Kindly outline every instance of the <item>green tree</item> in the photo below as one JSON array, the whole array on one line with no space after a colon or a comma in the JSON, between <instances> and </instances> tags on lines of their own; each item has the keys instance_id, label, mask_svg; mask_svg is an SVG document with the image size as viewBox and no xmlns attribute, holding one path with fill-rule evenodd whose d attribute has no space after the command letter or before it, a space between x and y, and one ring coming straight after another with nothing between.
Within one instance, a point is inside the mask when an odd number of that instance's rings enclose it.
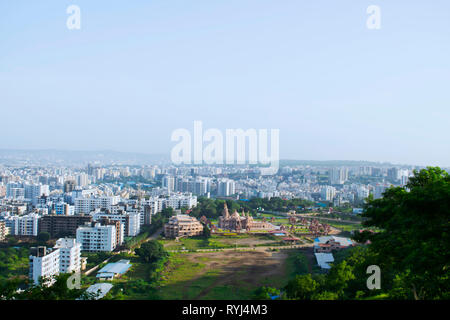
<instances>
[{"instance_id":1,"label":"green tree","mask_svg":"<svg viewBox=\"0 0 450 320\"><path fill-rule=\"evenodd\" d=\"M173 216L174 213L173 208L169 207L168 208L164 208L161 212L162 217L166 218L167 219Z\"/></svg>"},{"instance_id":2,"label":"green tree","mask_svg":"<svg viewBox=\"0 0 450 320\"><path fill-rule=\"evenodd\" d=\"M289 282L285 288L287 297L291 299L310 300L315 291L319 289L319 285L312 277L310 273L306 275L299 275Z\"/></svg>"},{"instance_id":3,"label":"green tree","mask_svg":"<svg viewBox=\"0 0 450 320\"><path fill-rule=\"evenodd\" d=\"M39 284L33 284L29 286L21 291L17 291L19 282L16 280L9 280L0 285L0 297L5 300L73 300L77 299L90 300L95 299L98 295L94 293L88 293L83 289L70 289L67 284L70 274L62 274L60 275L46 278L41 280ZM48 281L54 282L51 286L43 285L42 284Z\"/></svg>"},{"instance_id":4,"label":"green tree","mask_svg":"<svg viewBox=\"0 0 450 320\"><path fill-rule=\"evenodd\" d=\"M270 300L272 296L279 296L280 294L280 290L275 288L263 286L259 288L254 292L253 299L258 300Z\"/></svg>"},{"instance_id":5,"label":"green tree","mask_svg":"<svg viewBox=\"0 0 450 320\"><path fill-rule=\"evenodd\" d=\"M353 269L344 259L344 261L336 265L332 268L327 276L326 281L326 287L331 291L336 293L339 297L344 297L344 290L347 288L349 281L355 279L355 275L353 273Z\"/></svg>"},{"instance_id":6,"label":"green tree","mask_svg":"<svg viewBox=\"0 0 450 320\"><path fill-rule=\"evenodd\" d=\"M207 239L211 237L211 231L207 225L202 223L203 227L203 236L206 240Z\"/></svg>"},{"instance_id":7,"label":"green tree","mask_svg":"<svg viewBox=\"0 0 450 320\"><path fill-rule=\"evenodd\" d=\"M318 292L313 294L311 299L314 300L338 300L339 298L338 294L334 292L328 291L324 291L322 292Z\"/></svg>"},{"instance_id":8,"label":"green tree","mask_svg":"<svg viewBox=\"0 0 450 320\"><path fill-rule=\"evenodd\" d=\"M449 274L450 260L450 177L448 173L437 167L429 167L420 171L414 171L414 175L405 187L389 188L381 199L369 200L365 207L363 215L367 220L362 224L367 227L377 227L381 232L367 233L360 236L360 241L371 240L370 248L378 257L378 263L383 273L390 275L390 282L384 285L393 289L392 293L398 298L402 297L408 299L441 299L449 296L450 288Z\"/></svg>"},{"instance_id":9,"label":"green tree","mask_svg":"<svg viewBox=\"0 0 450 320\"><path fill-rule=\"evenodd\" d=\"M162 244L155 240L151 240L142 244L140 248L135 249L135 253L140 257L140 259L147 263L152 263L156 262L161 259L166 257L168 255L164 248Z\"/></svg>"}]
</instances>

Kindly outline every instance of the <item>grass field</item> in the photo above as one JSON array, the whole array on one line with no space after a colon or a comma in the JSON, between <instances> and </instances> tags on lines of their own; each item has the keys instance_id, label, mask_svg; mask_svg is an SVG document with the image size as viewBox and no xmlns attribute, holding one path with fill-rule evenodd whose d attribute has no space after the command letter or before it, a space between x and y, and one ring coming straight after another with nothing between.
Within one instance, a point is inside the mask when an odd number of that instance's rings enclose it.
<instances>
[{"instance_id":1,"label":"grass field","mask_svg":"<svg viewBox=\"0 0 450 320\"><path fill-rule=\"evenodd\" d=\"M360 224L352 224L337 222L326 222L330 225L334 227L343 231L348 231L357 230L362 228L362 225Z\"/></svg>"},{"instance_id":2,"label":"grass field","mask_svg":"<svg viewBox=\"0 0 450 320\"><path fill-rule=\"evenodd\" d=\"M164 245L165 249L170 251L183 250L187 250L194 251L200 249L218 249L240 247L249 247L265 245L278 245L281 239L270 234L261 235L251 234L239 234L235 235L230 235L226 236L216 235L212 235L208 240L200 237L196 238L182 238L177 241L173 240L159 240Z\"/></svg>"},{"instance_id":3,"label":"grass field","mask_svg":"<svg viewBox=\"0 0 450 320\"><path fill-rule=\"evenodd\" d=\"M298 254L299 250L284 250L280 252L247 251L241 252L232 251L222 252L194 253L172 254L167 268L163 276L159 292L161 299L174 299L178 300L197 299L207 300L216 299L223 299L244 300L251 299L255 290L261 286L283 287L295 275L296 269L294 255Z\"/></svg>"}]
</instances>

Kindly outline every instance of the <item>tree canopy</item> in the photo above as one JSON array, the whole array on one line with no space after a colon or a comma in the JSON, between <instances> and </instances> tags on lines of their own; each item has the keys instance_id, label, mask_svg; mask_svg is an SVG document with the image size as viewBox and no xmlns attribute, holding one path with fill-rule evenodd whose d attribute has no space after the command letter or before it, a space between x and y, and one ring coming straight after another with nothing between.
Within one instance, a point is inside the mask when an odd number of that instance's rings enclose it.
<instances>
[{"instance_id":1,"label":"tree canopy","mask_svg":"<svg viewBox=\"0 0 450 320\"><path fill-rule=\"evenodd\" d=\"M367 243L335 254L335 261L327 276L298 276L285 287L288 298L301 299L353 299L370 298L382 294L389 299L450 299L449 267L450 257L449 219L450 215L450 175L438 167L429 167L420 171L414 171L414 175L405 187L392 187L386 190L382 198L378 199L369 198L365 205L363 226L377 230L358 233L354 235L354 239L362 244ZM368 290L367 285L367 266L377 265L381 271L381 289Z\"/></svg>"},{"instance_id":2,"label":"tree canopy","mask_svg":"<svg viewBox=\"0 0 450 320\"><path fill-rule=\"evenodd\" d=\"M449 297L449 288L450 239L449 232L450 202L450 177L448 173L437 167L429 167L420 171L414 171L414 175L405 187L388 188L381 199L371 200L366 204L363 216L368 219L362 224L367 227L373 227L380 228L381 232L369 233L363 233L358 240L362 241L371 240L370 250L377 255L378 264L383 272L391 274L391 283L395 297L400 298L431 299Z\"/></svg>"},{"instance_id":3,"label":"tree canopy","mask_svg":"<svg viewBox=\"0 0 450 320\"><path fill-rule=\"evenodd\" d=\"M167 253L164 248L162 244L155 240L151 240L142 244L141 247L136 249L135 251L138 256L145 262L148 263L152 263L156 262L161 259L166 257Z\"/></svg>"}]
</instances>

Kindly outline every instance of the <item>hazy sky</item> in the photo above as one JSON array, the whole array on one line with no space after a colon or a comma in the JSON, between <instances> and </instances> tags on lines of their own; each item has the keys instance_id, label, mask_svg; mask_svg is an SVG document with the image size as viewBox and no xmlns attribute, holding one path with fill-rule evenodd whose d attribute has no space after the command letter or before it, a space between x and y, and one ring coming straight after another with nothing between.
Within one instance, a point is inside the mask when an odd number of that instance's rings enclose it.
<instances>
[{"instance_id":1,"label":"hazy sky","mask_svg":"<svg viewBox=\"0 0 450 320\"><path fill-rule=\"evenodd\" d=\"M326 160L368 160L450 166L450 1L374 0L214 0L80 1L24 1L0 1L0 148L49 148L79 150L105 149L151 153L168 153L175 143L170 141L171 132L179 127L193 130L193 120L202 120L205 128L280 129L280 158ZM66 9L71 3L81 7L81 30L68 30ZM366 26L368 5L378 5L381 9L381 30L369 30Z\"/></svg>"}]
</instances>

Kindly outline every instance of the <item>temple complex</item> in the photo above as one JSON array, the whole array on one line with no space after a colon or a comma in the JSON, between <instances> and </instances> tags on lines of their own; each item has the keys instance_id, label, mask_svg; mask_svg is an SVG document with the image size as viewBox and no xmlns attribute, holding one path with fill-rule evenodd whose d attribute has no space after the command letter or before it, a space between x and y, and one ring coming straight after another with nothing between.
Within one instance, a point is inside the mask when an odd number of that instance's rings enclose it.
<instances>
[{"instance_id":1,"label":"temple complex","mask_svg":"<svg viewBox=\"0 0 450 320\"><path fill-rule=\"evenodd\" d=\"M248 211L246 214L243 209L242 213L242 217L236 210L230 215L226 204L225 202L224 208L222 214L219 218L218 226L222 229L239 231L241 230L245 230L249 231L254 230L271 230L275 229L275 226L265 221L259 222L261 221L255 221Z\"/></svg>"}]
</instances>

